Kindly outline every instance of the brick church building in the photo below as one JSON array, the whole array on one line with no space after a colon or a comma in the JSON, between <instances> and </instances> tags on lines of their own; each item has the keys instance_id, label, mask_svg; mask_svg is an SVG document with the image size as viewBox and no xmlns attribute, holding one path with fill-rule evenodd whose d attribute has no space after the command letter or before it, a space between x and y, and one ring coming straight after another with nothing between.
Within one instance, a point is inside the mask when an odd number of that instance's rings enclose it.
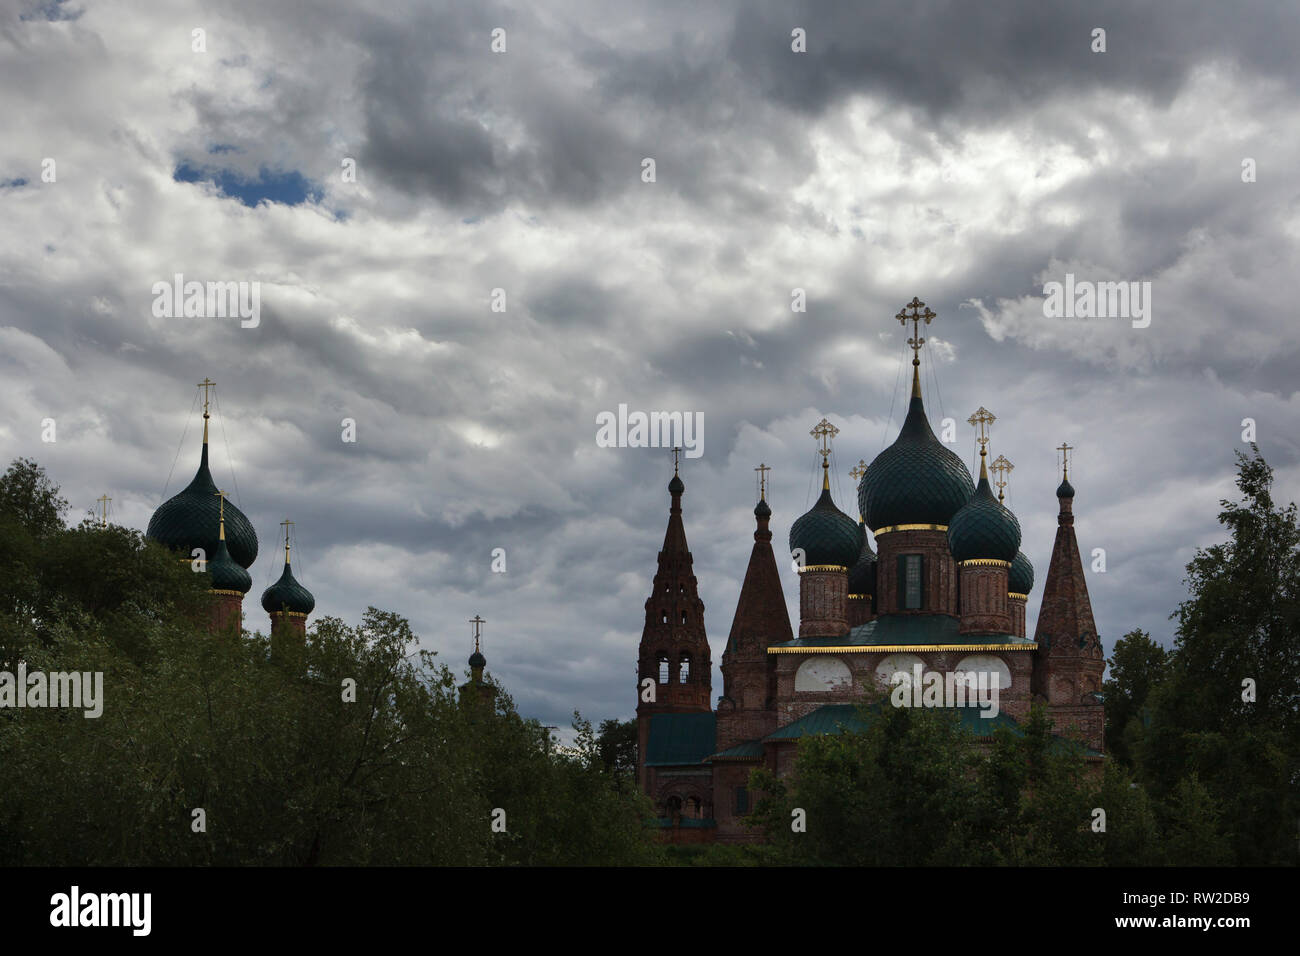
<instances>
[{"instance_id":1,"label":"brick church building","mask_svg":"<svg viewBox=\"0 0 1300 956\"><path fill-rule=\"evenodd\" d=\"M675 472L669 484L670 512L638 652L638 783L657 805L666 838L680 843L754 839L742 820L753 804L746 782L756 767L789 774L801 736L842 732L860 722L855 702L872 686L890 686L896 673L981 674L998 681L999 714L990 719L973 706L960 706L962 725L981 738L1000 725L1016 729L1035 701L1044 703L1058 733L1083 743L1091 759L1101 759L1104 711L1099 695L1104 664L1075 535L1068 457L1057 494L1058 528L1032 639L1028 635L1025 606L1035 579L1032 564L1020 550L1020 524L990 485L986 427L994 418L982 408L969 420L979 429L980 471L976 481L959 457L935 437L920 392L920 325L935 315L916 298L896 318L913 324L913 375L909 408L896 440L863 469L855 469L860 520L854 521L831 500L828 441L838 431L823 419L813 433L822 440L823 488L814 506L791 525L789 548L798 568L800 603L797 635L786 606L779 574L792 563L776 557L769 528L771 509L760 491L752 551L721 662L723 689L713 705L712 659L683 519L684 482ZM1004 478L1011 465L1000 458L992 468Z\"/></svg>"}]
</instances>

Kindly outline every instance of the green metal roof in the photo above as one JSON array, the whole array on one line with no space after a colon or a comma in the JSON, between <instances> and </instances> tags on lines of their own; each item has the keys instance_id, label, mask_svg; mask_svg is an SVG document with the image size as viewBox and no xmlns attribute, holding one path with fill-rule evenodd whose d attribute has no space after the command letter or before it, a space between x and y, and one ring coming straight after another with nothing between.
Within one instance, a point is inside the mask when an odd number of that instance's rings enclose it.
<instances>
[{"instance_id":1,"label":"green metal roof","mask_svg":"<svg viewBox=\"0 0 1300 956\"><path fill-rule=\"evenodd\" d=\"M1023 552L1018 552L1013 560L1009 573L1009 591L1026 595L1031 592L1034 582L1034 570L1032 564Z\"/></svg>"},{"instance_id":2,"label":"green metal roof","mask_svg":"<svg viewBox=\"0 0 1300 956\"><path fill-rule=\"evenodd\" d=\"M846 731L861 732L867 728L869 720L864 720L862 711L855 704L830 704L821 707L765 737L764 741L793 740L803 736L838 734ZM962 728L978 737L989 737L1000 727L1005 727L1019 737L1024 733L1016 720L1002 710L992 717L982 717L984 709L976 705L956 707ZM1053 735L1059 746L1078 746L1060 735ZM1086 756L1100 757L1104 755L1087 747L1082 749ZM881 705L877 704L867 710L878 710Z\"/></svg>"},{"instance_id":3,"label":"green metal roof","mask_svg":"<svg viewBox=\"0 0 1300 956\"><path fill-rule=\"evenodd\" d=\"M761 740L756 739L742 743L719 753L714 754L707 759L711 760L722 759L756 759L762 757L764 750Z\"/></svg>"},{"instance_id":4,"label":"green metal roof","mask_svg":"<svg viewBox=\"0 0 1300 956\"><path fill-rule=\"evenodd\" d=\"M953 558L958 561L977 559L996 559L1011 562L1015 559L1021 542L1021 530L1016 517L993 496L987 476L982 474L974 496L953 516L947 533L949 546Z\"/></svg>"},{"instance_id":5,"label":"green metal roof","mask_svg":"<svg viewBox=\"0 0 1300 956\"><path fill-rule=\"evenodd\" d=\"M217 555L220 505L217 496L217 488L209 470L207 442L202 447L199 469L189 486L157 508L150 520L145 536L181 553L188 559L196 547L202 548L209 561ZM251 567L258 552L257 535L246 517L233 502L226 501L224 507L226 535L230 557L243 568Z\"/></svg>"},{"instance_id":6,"label":"green metal roof","mask_svg":"<svg viewBox=\"0 0 1300 956\"><path fill-rule=\"evenodd\" d=\"M307 614L314 609L315 603L313 595L295 579L291 570L290 562L286 560L281 577L263 592L261 602L264 610L271 614L285 610L292 612Z\"/></svg>"},{"instance_id":7,"label":"green metal roof","mask_svg":"<svg viewBox=\"0 0 1300 956\"><path fill-rule=\"evenodd\" d=\"M646 766L676 766L699 765L714 752L716 741L716 720L714 712L702 713L672 714L656 714L651 716L648 737Z\"/></svg>"},{"instance_id":8,"label":"green metal roof","mask_svg":"<svg viewBox=\"0 0 1300 956\"><path fill-rule=\"evenodd\" d=\"M868 650L874 647L913 645L920 647L935 645L971 646L990 645L1023 645L1029 650L1036 646L1032 640L1008 634L960 634L958 619L944 614L920 615L885 615L851 629L849 633L839 637L798 639L770 646L769 653L777 649L785 649L789 652L804 649L859 647Z\"/></svg>"},{"instance_id":9,"label":"green metal roof","mask_svg":"<svg viewBox=\"0 0 1300 956\"><path fill-rule=\"evenodd\" d=\"M803 550L805 565L836 565L848 568L856 564L862 548L864 531L857 523L834 505L828 488L824 488L811 510L794 521L789 532L790 551Z\"/></svg>"}]
</instances>

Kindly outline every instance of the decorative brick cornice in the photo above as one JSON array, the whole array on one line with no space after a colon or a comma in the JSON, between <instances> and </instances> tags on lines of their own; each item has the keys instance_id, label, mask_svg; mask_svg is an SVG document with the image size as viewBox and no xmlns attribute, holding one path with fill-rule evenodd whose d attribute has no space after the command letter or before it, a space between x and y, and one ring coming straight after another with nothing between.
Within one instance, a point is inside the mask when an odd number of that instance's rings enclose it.
<instances>
[{"instance_id":1,"label":"decorative brick cornice","mask_svg":"<svg viewBox=\"0 0 1300 956\"><path fill-rule=\"evenodd\" d=\"M796 647L771 647L766 650L770 654L840 654L851 653L959 651L1034 651L1038 649L1038 644L1010 644L988 643L986 644L915 644Z\"/></svg>"},{"instance_id":2,"label":"decorative brick cornice","mask_svg":"<svg viewBox=\"0 0 1300 956\"><path fill-rule=\"evenodd\" d=\"M973 566L1010 567L1012 562L996 559L976 558L978 559L968 559L964 561L957 562L961 567Z\"/></svg>"}]
</instances>

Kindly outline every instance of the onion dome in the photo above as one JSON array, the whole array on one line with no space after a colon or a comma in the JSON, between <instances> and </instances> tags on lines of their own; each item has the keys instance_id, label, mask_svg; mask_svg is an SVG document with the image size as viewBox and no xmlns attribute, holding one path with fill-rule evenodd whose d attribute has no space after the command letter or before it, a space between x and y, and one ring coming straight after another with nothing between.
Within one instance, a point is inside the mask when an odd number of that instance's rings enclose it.
<instances>
[{"instance_id":1,"label":"onion dome","mask_svg":"<svg viewBox=\"0 0 1300 956\"><path fill-rule=\"evenodd\" d=\"M971 499L974 489L970 474L959 456L944 446L933 433L925 413L920 390L918 364L914 361L913 389L908 412L896 441L878 455L868 467L858 486L859 510L872 530L903 524L923 524L948 525L956 513Z\"/></svg>"},{"instance_id":2,"label":"onion dome","mask_svg":"<svg viewBox=\"0 0 1300 956\"><path fill-rule=\"evenodd\" d=\"M286 548L286 559L281 577L263 592L261 603L264 610L271 614L286 611L305 615L313 612L315 604L314 596L293 577Z\"/></svg>"},{"instance_id":3,"label":"onion dome","mask_svg":"<svg viewBox=\"0 0 1300 956\"><path fill-rule=\"evenodd\" d=\"M476 648L469 658L468 663L472 669L483 669L486 665L486 660L481 651Z\"/></svg>"},{"instance_id":4,"label":"onion dome","mask_svg":"<svg viewBox=\"0 0 1300 956\"><path fill-rule=\"evenodd\" d=\"M1067 479L1063 479L1062 483L1058 487L1056 494L1058 498L1065 498L1072 499L1075 495L1074 489Z\"/></svg>"},{"instance_id":5,"label":"onion dome","mask_svg":"<svg viewBox=\"0 0 1300 956\"><path fill-rule=\"evenodd\" d=\"M859 528L862 535L862 544L857 560L848 571L848 584L847 593L851 595L874 595L877 567L877 556L871 547L866 534L865 525L860 521Z\"/></svg>"},{"instance_id":6,"label":"onion dome","mask_svg":"<svg viewBox=\"0 0 1300 956\"><path fill-rule=\"evenodd\" d=\"M1028 595L1032 589L1034 581L1034 573L1032 564L1023 552L1018 552L1012 562L1009 574L1009 582L1008 589L1010 593Z\"/></svg>"},{"instance_id":7,"label":"onion dome","mask_svg":"<svg viewBox=\"0 0 1300 956\"><path fill-rule=\"evenodd\" d=\"M214 556L206 561L206 567L211 579L211 589L219 591L235 591L245 595L252 587L252 579L248 572L233 559L226 544L226 540L223 536L219 540Z\"/></svg>"},{"instance_id":8,"label":"onion dome","mask_svg":"<svg viewBox=\"0 0 1300 956\"><path fill-rule=\"evenodd\" d=\"M145 536L189 557L195 548L202 548L211 566L218 550L218 538L211 531L219 525L218 490L211 476L208 462L207 417L205 413L202 453L198 471L188 486L157 509L149 522ZM259 552L256 533L243 513L232 504L225 520L229 557L242 568L250 568Z\"/></svg>"},{"instance_id":9,"label":"onion dome","mask_svg":"<svg viewBox=\"0 0 1300 956\"><path fill-rule=\"evenodd\" d=\"M760 499L754 510L754 513L757 518L770 518L772 513L770 508L764 499Z\"/></svg>"},{"instance_id":10,"label":"onion dome","mask_svg":"<svg viewBox=\"0 0 1300 956\"><path fill-rule=\"evenodd\" d=\"M669 484L668 489L673 496L680 496L684 491L684 484L677 473L675 473Z\"/></svg>"},{"instance_id":11,"label":"onion dome","mask_svg":"<svg viewBox=\"0 0 1300 956\"><path fill-rule=\"evenodd\" d=\"M971 500L952 517L948 532L949 549L957 562L978 559L993 559L1011 562L1017 554L1021 539L1021 530L1015 516L996 500L991 490L984 461L986 452L981 448L980 481Z\"/></svg>"},{"instance_id":12,"label":"onion dome","mask_svg":"<svg viewBox=\"0 0 1300 956\"><path fill-rule=\"evenodd\" d=\"M830 492L828 478L825 471L822 494L812 508L793 523L789 535L789 544L792 552L802 549L804 556L804 566L822 565L849 568L857 563L863 544L863 529L834 505Z\"/></svg>"}]
</instances>

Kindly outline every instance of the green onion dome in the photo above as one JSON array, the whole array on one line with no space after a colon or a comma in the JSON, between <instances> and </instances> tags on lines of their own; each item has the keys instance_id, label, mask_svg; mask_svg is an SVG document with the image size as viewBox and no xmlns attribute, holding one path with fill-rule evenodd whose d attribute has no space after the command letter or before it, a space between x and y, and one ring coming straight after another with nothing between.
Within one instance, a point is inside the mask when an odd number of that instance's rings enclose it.
<instances>
[{"instance_id":1,"label":"green onion dome","mask_svg":"<svg viewBox=\"0 0 1300 956\"><path fill-rule=\"evenodd\" d=\"M757 518L770 518L772 513L770 508L764 499L760 499L754 510L754 513Z\"/></svg>"},{"instance_id":2,"label":"green onion dome","mask_svg":"<svg viewBox=\"0 0 1300 956\"><path fill-rule=\"evenodd\" d=\"M206 563L207 570L211 578L211 586L212 590L235 591L245 595L252 587L252 579L248 572L233 559L224 538L219 538L214 555Z\"/></svg>"},{"instance_id":3,"label":"green onion dome","mask_svg":"<svg viewBox=\"0 0 1300 956\"><path fill-rule=\"evenodd\" d=\"M1058 498L1067 498L1072 499L1075 495L1075 491L1066 478L1058 487L1056 494Z\"/></svg>"},{"instance_id":4,"label":"green onion dome","mask_svg":"<svg viewBox=\"0 0 1300 956\"><path fill-rule=\"evenodd\" d=\"M216 486L209 471L207 441L203 445L200 466L191 483L182 491L161 505L152 516L145 535L190 558L194 548L201 548L212 564L218 549L219 503ZM242 568L251 567L258 552L257 536L250 523L239 509L227 501L225 508L225 522L229 556Z\"/></svg>"},{"instance_id":5,"label":"green onion dome","mask_svg":"<svg viewBox=\"0 0 1300 956\"><path fill-rule=\"evenodd\" d=\"M475 650L468 659L469 666L472 668L484 668L486 665L486 659L479 650Z\"/></svg>"},{"instance_id":6,"label":"green onion dome","mask_svg":"<svg viewBox=\"0 0 1300 956\"><path fill-rule=\"evenodd\" d=\"M825 479L822 494L812 508L793 523L789 535L789 544L792 552L801 549L804 554L804 566L825 565L849 568L856 564L861 553L863 532L859 525L835 506L830 495L828 483Z\"/></svg>"},{"instance_id":7,"label":"green onion dome","mask_svg":"<svg viewBox=\"0 0 1300 956\"><path fill-rule=\"evenodd\" d=\"M678 475L674 474L673 478L670 481L668 488L670 495L678 496L684 493L684 484Z\"/></svg>"},{"instance_id":8,"label":"green onion dome","mask_svg":"<svg viewBox=\"0 0 1300 956\"><path fill-rule=\"evenodd\" d=\"M993 559L1011 562L1017 554L1021 539L1021 530L1015 516L996 500L991 490L982 456L980 481L971 500L952 517L948 532L949 548L955 560Z\"/></svg>"},{"instance_id":9,"label":"green onion dome","mask_svg":"<svg viewBox=\"0 0 1300 956\"><path fill-rule=\"evenodd\" d=\"M925 524L948 525L955 514L971 499L974 488L969 472L959 457L940 442L932 431L923 406L917 374L914 369L913 392L908 412L896 441L877 456L862 477L858 487L859 510L872 530L903 524Z\"/></svg>"},{"instance_id":10,"label":"green onion dome","mask_svg":"<svg viewBox=\"0 0 1300 956\"><path fill-rule=\"evenodd\" d=\"M1012 593L1028 595L1031 591L1034 583L1034 572L1032 564L1023 552L1018 552L1012 562L1009 574L1009 583L1008 590Z\"/></svg>"},{"instance_id":11,"label":"green onion dome","mask_svg":"<svg viewBox=\"0 0 1300 956\"><path fill-rule=\"evenodd\" d=\"M315 605L314 596L294 578L287 556L281 577L263 592L261 603L264 610L271 614L286 611L305 615L311 613Z\"/></svg>"},{"instance_id":12,"label":"green onion dome","mask_svg":"<svg viewBox=\"0 0 1300 956\"><path fill-rule=\"evenodd\" d=\"M874 595L877 569L877 556L871 547L865 531L865 525L860 522L859 527L862 537L862 543L858 558L848 573L848 594L869 595Z\"/></svg>"}]
</instances>

